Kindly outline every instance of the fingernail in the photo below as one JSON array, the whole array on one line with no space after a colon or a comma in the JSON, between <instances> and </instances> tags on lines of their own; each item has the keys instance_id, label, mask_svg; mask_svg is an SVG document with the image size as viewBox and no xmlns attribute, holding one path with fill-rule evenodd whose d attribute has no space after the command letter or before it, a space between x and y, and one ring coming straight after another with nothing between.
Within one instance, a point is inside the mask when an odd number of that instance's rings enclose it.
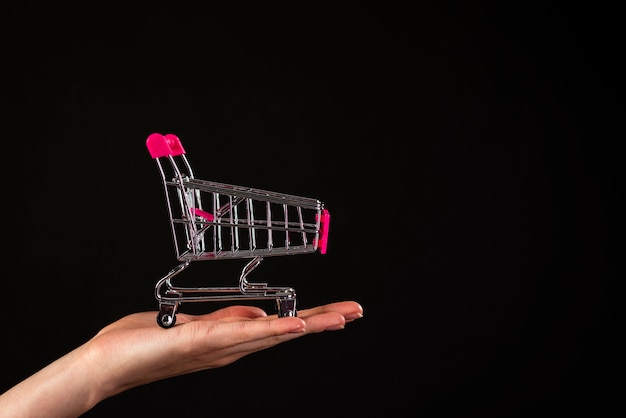
<instances>
[{"instance_id":1,"label":"fingernail","mask_svg":"<svg viewBox=\"0 0 626 418\"><path fill-rule=\"evenodd\" d=\"M343 329L346 327L342 324L337 325L333 326L332 326L325 329L325 331L334 331Z\"/></svg>"},{"instance_id":2,"label":"fingernail","mask_svg":"<svg viewBox=\"0 0 626 418\"><path fill-rule=\"evenodd\" d=\"M353 314L348 314L344 316L346 320L353 320L358 319L363 317L363 314L361 313L351 313Z\"/></svg>"},{"instance_id":3,"label":"fingernail","mask_svg":"<svg viewBox=\"0 0 626 418\"><path fill-rule=\"evenodd\" d=\"M301 333L305 332L306 328L305 325L299 325L296 327L289 331L289 333Z\"/></svg>"}]
</instances>

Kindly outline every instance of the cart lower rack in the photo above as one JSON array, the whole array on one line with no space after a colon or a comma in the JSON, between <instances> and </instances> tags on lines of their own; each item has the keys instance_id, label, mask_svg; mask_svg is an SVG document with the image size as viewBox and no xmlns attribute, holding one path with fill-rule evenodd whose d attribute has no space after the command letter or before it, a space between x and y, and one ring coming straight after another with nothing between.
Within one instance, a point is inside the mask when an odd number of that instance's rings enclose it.
<instances>
[{"instance_id":1,"label":"cart lower rack","mask_svg":"<svg viewBox=\"0 0 626 418\"><path fill-rule=\"evenodd\" d=\"M157 282L154 291L159 307L157 322L163 328L174 327L179 306L184 302L275 299L279 316L297 316L296 293L292 287L279 287L248 281L248 275L267 257L311 253L326 254L330 217L329 213L320 200L203 180L195 178L180 139L176 135L153 133L146 140L147 147L158 168L164 189L171 230L177 259L180 263ZM223 260L224 259L242 259L246 260L239 277L238 285L231 287L183 287L174 285L173 279L195 261Z\"/></svg>"}]
</instances>

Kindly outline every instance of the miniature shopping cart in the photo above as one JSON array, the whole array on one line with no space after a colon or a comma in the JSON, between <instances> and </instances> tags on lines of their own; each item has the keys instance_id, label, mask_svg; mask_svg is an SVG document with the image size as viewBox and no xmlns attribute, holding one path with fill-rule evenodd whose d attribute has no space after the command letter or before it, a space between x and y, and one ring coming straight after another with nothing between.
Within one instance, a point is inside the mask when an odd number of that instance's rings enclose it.
<instances>
[{"instance_id":1,"label":"miniature shopping cart","mask_svg":"<svg viewBox=\"0 0 626 418\"><path fill-rule=\"evenodd\" d=\"M176 256L180 263L156 283L154 291L159 304L157 323L165 329L174 326L181 302L190 302L275 299L279 317L297 316L295 289L288 287L273 287L266 283L248 282L248 275L267 257L319 252L326 254L330 217L329 212L319 200L256 189L196 179L193 173L180 140L176 135L153 133L145 141L151 156L156 162L163 183ZM221 260L225 259L243 259L247 260L241 271L237 287L181 287L173 285L173 278L195 261Z\"/></svg>"}]
</instances>

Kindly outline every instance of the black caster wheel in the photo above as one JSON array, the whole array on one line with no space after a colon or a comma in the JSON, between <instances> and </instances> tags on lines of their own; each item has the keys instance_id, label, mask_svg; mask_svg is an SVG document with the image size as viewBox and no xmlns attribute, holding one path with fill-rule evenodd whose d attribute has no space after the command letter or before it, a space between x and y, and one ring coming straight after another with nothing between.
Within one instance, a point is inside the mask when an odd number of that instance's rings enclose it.
<instances>
[{"instance_id":1,"label":"black caster wheel","mask_svg":"<svg viewBox=\"0 0 626 418\"><path fill-rule=\"evenodd\" d=\"M176 322L176 305L170 304L162 304L156 318L157 324L163 328L169 328L174 326Z\"/></svg>"},{"instance_id":2,"label":"black caster wheel","mask_svg":"<svg viewBox=\"0 0 626 418\"><path fill-rule=\"evenodd\" d=\"M176 316L174 315L163 314L163 316L161 313L157 314L157 324L163 328L169 328L175 325L176 321Z\"/></svg>"}]
</instances>

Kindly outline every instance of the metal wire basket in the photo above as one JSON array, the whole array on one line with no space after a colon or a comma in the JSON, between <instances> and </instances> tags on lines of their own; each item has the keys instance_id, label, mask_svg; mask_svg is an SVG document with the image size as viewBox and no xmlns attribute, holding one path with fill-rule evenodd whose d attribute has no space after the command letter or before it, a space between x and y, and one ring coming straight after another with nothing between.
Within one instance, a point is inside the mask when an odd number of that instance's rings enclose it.
<instances>
[{"instance_id":1,"label":"metal wire basket","mask_svg":"<svg viewBox=\"0 0 626 418\"><path fill-rule=\"evenodd\" d=\"M327 249L330 215L320 200L258 189L208 181L195 178L180 139L176 135L153 133L146 140L147 147L158 168L164 189L170 225L177 259L180 263L157 282L154 289L155 297L159 303L158 324L165 328L174 327L180 303L250 299L275 299L279 316L297 316L296 293L293 288L270 286L266 283L249 282L248 276L266 257L313 253L325 254ZM241 271L237 286L180 287L173 284L173 278L188 267L192 262L221 260L226 259L247 259Z\"/></svg>"}]
</instances>

